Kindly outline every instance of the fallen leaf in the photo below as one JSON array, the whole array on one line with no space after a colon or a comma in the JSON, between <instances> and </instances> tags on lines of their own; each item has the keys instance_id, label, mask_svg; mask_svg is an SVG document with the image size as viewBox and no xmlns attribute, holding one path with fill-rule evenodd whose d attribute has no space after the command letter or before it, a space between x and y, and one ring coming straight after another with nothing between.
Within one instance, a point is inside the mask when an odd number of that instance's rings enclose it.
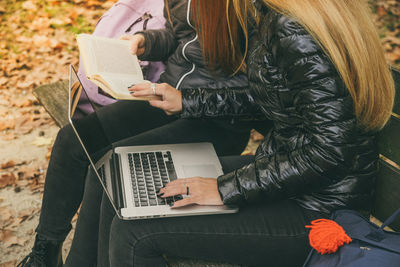
<instances>
[{"instance_id":1,"label":"fallen leaf","mask_svg":"<svg viewBox=\"0 0 400 267\"><path fill-rule=\"evenodd\" d=\"M6 207L0 207L0 227L3 228L11 223L12 218L16 217L15 216L15 211L10 209Z\"/></svg>"},{"instance_id":2,"label":"fallen leaf","mask_svg":"<svg viewBox=\"0 0 400 267\"><path fill-rule=\"evenodd\" d=\"M49 147L48 150L48 152L46 154L46 159L49 160L51 156L52 148L53 147Z\"/></svg>"},{"instance_id":3,"label":"fallen leaf","mask_svg":"<svg viewBox=\"0 0 400 267\"><path fill-rule=\"evenodd\" d=\"M63 25L64 23L65 25L65 21L63 19L57 18L51 18L49 21L50 25L59 26Z\"/></svg>"},{"instance_id":4,"label":"fallen leaf","mask_svg":"<svg viewBox=\"0 0 400 267\"><path fill-rule=\"evenodd\" d=\"M15 139L18 137L13 133L8 133L10 134L6 134L2 136L2 139L6 141L10 141Z\"/></svg>"},{"instance_id":5,"label":"fallen leaf","mask_svg":"<svg viewBox=\"0 0 400 267\"><path fill-rule=\"evenodd\" d=\"M18 185L20 187L24 187L28 185L29 185L29 181L25 180L17 180L16 185Z\"/></svg>"},{"instance_id":6,"label":"fallen leaf","mask_svg":"<svg viewBox=\"0 0 400 267\"><path fill-rule=\"evenodd\" d=\"M36 84L36 81L32 80L29 81L21 82L17 84L17 88L22 89L27 89ZM29 106L31 105L31 103L28 105L26 106ZM33 102L31 99L30 102Z\"/></svg>"},{"instance_id":7,"label":"fallen leaf","mask_svg":"<svg viewBox=\"0 0 400 267\"><path fill-rule=\"evenodd\" d=\"M37 10L37 8L36 3L35 5L32 1L28 0L29 1L25 1L22 5L22 8L28 10L33 11Z\"/></svg>"},{"instance_id":8,"label":"fallen leaf","mask_svg":"<svg viewBox=\"0 0 400 267\"><path fill-rule=\"evenodd\" d=\"M6 174L2 174L0 180L0 189L10 185L14 185L16 180L16 178L14 174L13 173L10 173Z\"/></svg>"},{"instance_id":9,"label":"fallen leaf","mask_svg":"<svg viewBox=\"0 0 400 267\"><path fill-rule=\"evenodd\" d=\"M9 129L14 129L15 127L15 120L13 119L8 119L0 121L0 131L6 130Z\"/></svg>"},{"instance_id":10,"label":"fallen leaf","mask_svg":"<svg viewBox=\"0 0 400 267\"><path fill-rule=\"evenodd\" d=\"M0 267L15 267L17 265L17 261L15 260L11 260L13 261L10 261L0 264Z\"/></svg>"},{"instance_id":11,"label":"fallen leaf","mask_svg":"<svg viewBox=\"0 0 400 267\"><path fill-rule=\"evenodd\" d=\"M38 147L51 145L53 142L53 138L49 137L50 138L42 137L38 137L31 143L34 145Z\"/></svg>"},{"instance_id":12,"label":"fallen leaf","mask_svg":"<svg viewBox=\"0 0 400 267\"><path fill-rule=\"evenodd\" d=\"M382 17L382 16L386 16L387 14L387 12L383 6L379 6L378 5L377 10L378 15Z\"/></svg>"},{"instance_id":13,"label":"fallen leaf","mask_svg":"<svg viewBox=\"0 0 400 267\"><path fill-rule=\"evenodd\" d=\"M31 132L34 128L35 126L33 122L33 116L32 116L28 114L27 115L21 116L16 119L16 121L15 132L19 134L27 134Z\"/></svg>"},{"instance_id":14,"label":"fallen leaf","mask_svg":"<svg viewBox=\"0 0 400 267\"><path fill-rule=\"evenodd\" d=\"M390 61L395 62L399 60L400 60L400 47L397 47L391 52L386 53L387 57Z\"/></svg>"},{"instance_id":15,"label":"fallen leaf","mask_svg":"<svg viewBox=\"0 0 400 267\"><path fill-rule=\"evenodd\" d=\"M43 168L37 165L27 165L21 167L17 170L18 180L23 180L23 179L27 180L31 180L36 178L39 177L42 172L41 171Z\"/></svg>"},{"instance_id":16,"label":"fallen leaf","mask_svg":"<svg viewBox=\"0 0 400 267\"><path fill-rule=\"evenodd\" d=\"M25 107L29 107L33 105L33 101L32 99L28 99L25 97L21 98L19 98L14 101L13 103L16 107L20 108Z\"/></svg>"},{"instance_id":17,"label":"fallen leaf","mask_svg":"<svg viewBox=\"0 0 400 267\"><path fill-rule=\"evenodd\" d=\"M18 223L21 223L27 220L33 219L32 218L35 214L39 213L40 209L41 208L28 208L23 210L22 210L18 212L18 219L19 217Z\"/></svg>"},{"instance_id":18,"label":"fallen leaf","mask_svg":"<svg viewBox=\"0 0 400 267\"><path fill-rule=\"evenodd\" d=\"M86 2L86 6L91 7L99 7L103 5L101 4L104 4L99 1L94 0L90 0Z\"/></svg>"},{"instance_id":19,"label":"fallen leaf","mask_svg":"<svg viewBox=\"0 0 400 267\"><path fill-rule=\"evenodd\" d=\"M5 77L0 77L0 86L6 84L8 81L9 80Z\"/></svg>"},{"instance_id":20,"label":"fallen leaf","mask_svg":"<svg viewBox=\"0 0 400 267\"><path fill-rule=\"evenodd\" d=\"M0 105L9 106L9 100L5 99L0 99Z\"/></svg>"},{"instance_id":21,"label":"fallen leaf","mask_svg":"<svg viewBox=\"0 0 400 267\"><path fill-rule=\"evenodd\" d=\"M107 9L111 8L115 3L115 1L107 1L102 4L102 8Z\"/></svg>"},{"instance_id":22,"label":"fallen leaf","mask_svg":"<svg viewBox=\"0 0 400 267\"><path fill-rule=\"evenodd\" d=\"M24 246L29 237L24 238L20 238L16 236L16 231L1 229L0 230L0 240L6 244L6 247L10 247L16 245L20 246Z\"/></svg>"},{"instance_id":23,"label":"fallen leaf","mask_svg":"<svg viewBox=\"0 0 400 267\"><path fill-rule=\"evenodd\" d=\"M1 165L1 169L5 169L13 167L16 165L14 161L12 160L7 161L6 163L2 163Z\"/></svg>"},{"instance_id":24,"label":"fallen leaf","mask_svg":"<svg viewBox=\"0 0 400 267\"><path fill-rule=\"evenodd\" d=\"M49 29L50 25L51 25L51 21L46 17L40 17L33 21L32 21L31 25L30 25L32 29L37 31L42 32L47 29Z\"/></svg>"}]
</instances>

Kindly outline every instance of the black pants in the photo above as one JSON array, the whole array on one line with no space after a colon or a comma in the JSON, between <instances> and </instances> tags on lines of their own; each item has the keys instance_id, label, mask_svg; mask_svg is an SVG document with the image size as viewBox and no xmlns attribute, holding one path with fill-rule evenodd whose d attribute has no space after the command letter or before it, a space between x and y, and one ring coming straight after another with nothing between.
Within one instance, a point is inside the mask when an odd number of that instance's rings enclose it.
<instances>
[{"instance_id":1,"label":"black pants","mask_svg":"<svg viewBox=\"0 0 400 267\"><path fill-rule=\"evenodd\" d=\"M213 143L218 155L239 154L244 148L247 143L251 126L247 123L230 124L222 121L204 120L189 120L165 115L164 111L151 107L147 102L135 101L122 101L105 107L83 119L80 122L90 143L91 150L98 151L95 156L100 156L106 149L105 144L99 140L99 133L93 128L95 116L100 120L109 140L119 146L200 142L209 142ZM47 173L41 212L37 233L52 240L63 241L71 228L71 220L81 203L85 186L85 178L87 173L89 162L71 127L67 126L60 130L54 145ZM100 195L101 189L96 191Z\"/></svg>"},{"instance_id":2,"label":"black pants","mask_svg":"<svg viewBox=\"0 0 400 267\"><path fill-rule=\"evenodd\" d=\"M93 246L98 243L84 240L88 232L93 231L90 225L95 223L94 218L84 215L91 212L90 204L94 198L87 197L83 204L81 216L87 220L78 222L75 246L71 250L66 266L99 266L103 267L146 266L165 266L163 255L219 262L226 262L242 264L249 266L301 266L310 250L305 225L318 218L325 218L329 215L303 209L290 199L274 203L261 203L249 205L240 209L239 213L226 215L216 215L181 217L131 221L124 221L117 218L106 196L104 194L101 209L97 265L93 257L96 250ZM254 160L252 156L221 157L220 159L225 174Z\"/></svg>"}]
</instances>

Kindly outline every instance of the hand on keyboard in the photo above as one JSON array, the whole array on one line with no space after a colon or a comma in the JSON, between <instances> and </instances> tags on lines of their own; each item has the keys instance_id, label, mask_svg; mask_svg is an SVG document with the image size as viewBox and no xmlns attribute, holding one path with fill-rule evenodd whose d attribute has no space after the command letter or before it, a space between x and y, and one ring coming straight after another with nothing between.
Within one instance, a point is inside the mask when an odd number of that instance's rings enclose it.
<instances>
[{"instance_id":1,"label":"hand on keyboard","mask_svg":"<svg viewBox=\"0 0 400 267\"><path fill-rule=\"evenodd\" d=\"M209 178L193 177L195 178L178 179L173 181L169 183L158 192L158 196L162 198L167 199L174 196L180 195L184 195L189 193L189 197L181 200L175 201L171 206L172 208L176 208L185 206L193 204L204 205L223 205L218 189L217 180L215 179Z\"/></svg>"}]
</instances>

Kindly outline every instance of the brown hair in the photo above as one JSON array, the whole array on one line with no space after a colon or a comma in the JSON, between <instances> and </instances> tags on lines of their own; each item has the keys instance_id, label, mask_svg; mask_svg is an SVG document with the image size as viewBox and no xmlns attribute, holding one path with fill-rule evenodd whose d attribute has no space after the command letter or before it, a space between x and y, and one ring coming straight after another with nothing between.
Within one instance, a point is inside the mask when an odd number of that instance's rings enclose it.
<instances>
[{"instance_id":1,"label":"brown hair","mask_svg":"<svg viewBox=\"0 0 400 267\"><path fill-rule=\"evenodd\" d=\"M223 69L227 74L234 74L240 71L245 71L245 58L247 51L248 42L247 33L247 17L244 18L236 16L236 11L230 0L192 0L191 7L191 12L195 28L198 33L203 53L203 57L209 69L213 71L219 68ZM247 9L247 2L242 0L241 8Z\"/></svg>"}]
</instances>

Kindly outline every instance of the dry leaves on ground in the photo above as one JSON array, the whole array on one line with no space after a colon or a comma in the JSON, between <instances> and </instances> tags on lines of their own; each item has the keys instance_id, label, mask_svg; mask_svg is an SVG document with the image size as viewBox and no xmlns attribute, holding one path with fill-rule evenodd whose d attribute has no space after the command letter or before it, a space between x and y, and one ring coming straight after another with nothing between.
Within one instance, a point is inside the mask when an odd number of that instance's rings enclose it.
<instances>
[{"instance_id":1,"label":"dry leaves on ground","mask_svg":"<svg viewBox=\"0 0 400 267\"><path fill-rule=\"evenodd\" d=\"M88 1L78 0L44 1L38 0L16 1L6 0L0 2L0 53L0 140L18 142L20 138L31 133L37 129L44 129L54 123L32 93L33 89L40 85L65 79L67 76L68 64L78 64L78 52L74 34L82 32L91 32L97 21L106 9L110 8L116 1ZM0 183L0 189L6 186L29 186L35 190L42 185L41 180L43 175L39 173L38 169L44 170L41 161L48 159L49 153L45 159L32 159L31 164L37 164L31 167L25 162L25 166L16 166L12 160L2 163L0 171L1 178ZM41 146L48 147L49 151L54 140L54 136L45 136L44 130L30 142L34 146Z\"/></svg>"},{"instance_id":2,"label":"dry leaves on ground","mask_svg":"<svg viewBox=\"0 0 400 267\"><path fill-rule=\"evenodd\" d=\"M374 12L374 19L379 31L386 54L387 59L390 63L400 69L400 1L396 0L371 0L369 1Z\"/></svg>"},{"instance_id":3,"label":"dry leaves on ground","mask_svg":"<svg viewBox=\"0 0 400 267\"><path fill-rule=\"evenodd\" d=\"M78 52L74 34L82 32L91 32L102 14L117 1L108 1L65 0L53 1L31 0L1 0L0 5L0 140L10 146L23 143L28 145L27 150L32 150L39 147L47 147L47 154L42 158L38 158L34 152L29 159L20 160L18 154L11 154L5 159L0 161L0 190L12 189L17 194L23 189L27 188L40 199L43 191L45 173L54 137L48 134L47 129L54 124L51 118L33 95L32 92L35 87L67 78L68 64L78 64ZM30 234L22 236L17 234L21 226L26 222L31 220L39 211L38 205L30 208L15 209L0 198L0 243L7 248L8 254L14 247L25 246L28 240L32 238ZM17 261L10 257L10 262L0 263L0 267L15 266Z\"/></svg>"}]
</instances>

